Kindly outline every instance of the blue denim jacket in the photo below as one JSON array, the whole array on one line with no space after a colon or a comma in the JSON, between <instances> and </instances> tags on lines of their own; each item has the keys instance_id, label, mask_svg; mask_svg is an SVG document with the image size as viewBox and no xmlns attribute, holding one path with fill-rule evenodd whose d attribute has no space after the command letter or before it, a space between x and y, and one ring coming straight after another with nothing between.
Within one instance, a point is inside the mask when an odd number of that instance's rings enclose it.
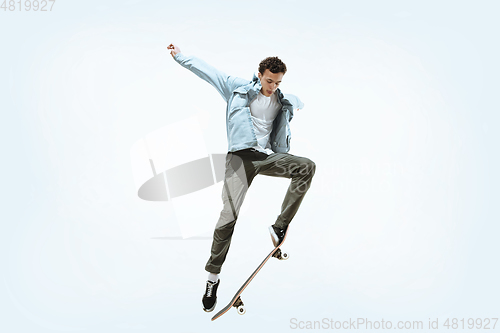
<instances>
[{"instance_id":1,"label":"blue denim jacket","mask_svg":"<svg viewBox=\"0 0 500 333\"><path fill-rule=\"evenodd\" d=\"M258 144L251 117L250 104L257 96L262 87L259 78L254 74L253 79L250 81L234 76L229 76L213 67L197 57L191 56L186 56L179 52L173 57L178 63L215 87L227 103L226 114L226 125L228 145L228 151L231 152L254 147ZM274 152L287 153L290 149L291 132L289 124L293 117L294 109L302 109L304 105L297 96L289 94L283 94L278 87L277 92L278 100L282 107L273 122L273 128L270 137L271 148Z\"/></svg>"}]
</instances>

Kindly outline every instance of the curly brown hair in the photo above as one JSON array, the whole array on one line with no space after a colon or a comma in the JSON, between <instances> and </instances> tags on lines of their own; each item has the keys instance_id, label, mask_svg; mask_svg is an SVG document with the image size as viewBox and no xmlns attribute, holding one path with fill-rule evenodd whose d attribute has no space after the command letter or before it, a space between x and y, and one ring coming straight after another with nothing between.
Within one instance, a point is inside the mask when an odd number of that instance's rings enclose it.
<instances>
[{"instance_id":1,"label":"curly brown hair","mask_svg":"<svg viewBox=\"0 0 500 333\"><path fill-rule=\"evenodd\" d=\"M278 73L282 72L284 74L286 73L287 69L285 64L277 57L268 57L266 58L260 62L259 67L259 72L264 75L265 70L268 69L273 73Z\"/></svg>"}]
</instances>

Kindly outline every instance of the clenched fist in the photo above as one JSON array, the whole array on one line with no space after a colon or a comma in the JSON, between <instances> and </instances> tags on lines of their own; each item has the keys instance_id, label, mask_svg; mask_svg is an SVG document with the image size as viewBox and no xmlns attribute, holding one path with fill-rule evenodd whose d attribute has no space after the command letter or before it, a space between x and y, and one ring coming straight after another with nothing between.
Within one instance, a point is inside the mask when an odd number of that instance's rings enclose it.
<instances>
[{"instance_id":1,"label":"clenched fist","mask_svg":"<svg viewBox=\"0 0 500 333\"><path fill-rule=\"evenodd\" d=\"M171 44L167 46L167 50L173 50L170 52L172 56L173 58L176 54L181 52L179 48L175 45L173 44Z\"/></svg>"}]
</instances>

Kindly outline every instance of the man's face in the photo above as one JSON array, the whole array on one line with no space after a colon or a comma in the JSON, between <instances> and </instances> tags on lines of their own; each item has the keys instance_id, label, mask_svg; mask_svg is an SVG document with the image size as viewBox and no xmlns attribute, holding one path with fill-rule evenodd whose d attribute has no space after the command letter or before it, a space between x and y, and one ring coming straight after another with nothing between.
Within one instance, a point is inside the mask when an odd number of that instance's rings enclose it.
<instances>
[{"instance_id":1,"label":"man's face","mask_svg":"<svg viewBox=\"0 0 500 333\"><path fill-rule=\"evenodd\" d=\"M284 74L283 72L276 73L272 73L269 69L266 69L264 73L265 74L258 73L258 78L260 79L262 87L261 91L263 95L264 95L268 97L272 95L276 90L281 82L282 78L283 78Z\"/></svg>"}]
</instances>

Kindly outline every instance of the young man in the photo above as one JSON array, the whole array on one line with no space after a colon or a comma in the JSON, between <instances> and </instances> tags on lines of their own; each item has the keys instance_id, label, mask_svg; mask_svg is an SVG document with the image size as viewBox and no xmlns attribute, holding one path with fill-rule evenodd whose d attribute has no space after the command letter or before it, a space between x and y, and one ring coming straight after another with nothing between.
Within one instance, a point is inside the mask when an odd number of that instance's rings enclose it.
<instances>
[{"instance_id":1,"label":"young man","mask_svg":"<svg viewBox=\"0 0 500 333\"><path fill-rule=\"evenodd\" d=\"M202 301L204 311L209 312L215 308L217 289L220 283L219 274L226 257L237 218L246 193L254 178L258 174L292 179L281 208L281 213L269 228L274 247L279 246L283 240L287 228L297 211L310 185L315 172L315 163L307 158L289 154L291 134L289 125L295 110L302 109L304 105L296 96L282 93L278 87L286 71L286 65L277 57L268 57L259 64L258 77L254 76L251 81L228 75L216 69L200 59L193 56L184 56L176 45L171 44L167 47L175 61L215 87L227 103L226 114L226 125L228 144L225 175L222 197L224 205L214 232L210 258L204 268L209 274Z\"/></svg>"}]
</instances>

